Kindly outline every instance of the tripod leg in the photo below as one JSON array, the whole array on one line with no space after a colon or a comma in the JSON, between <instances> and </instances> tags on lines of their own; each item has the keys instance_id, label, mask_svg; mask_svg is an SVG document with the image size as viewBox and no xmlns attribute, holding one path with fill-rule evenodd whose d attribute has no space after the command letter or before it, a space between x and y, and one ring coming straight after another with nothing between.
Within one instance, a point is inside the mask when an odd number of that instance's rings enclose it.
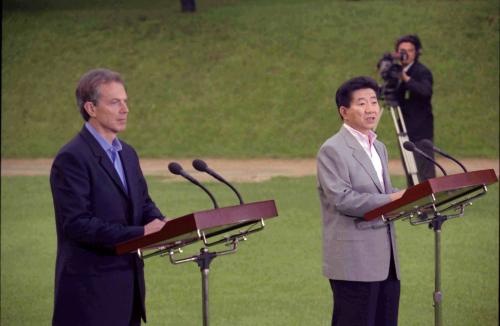
<instances>
[{"instance_id":1,"label":"tripod leg","mask_svg":"<svg viewBox=\"0 0 500 326\"><path fill-rule=\"evenodd\" d=\"M389 107L389 110L392 116L398 138L398 142L400 147L400 151L403 165L408 182L408 186L419 184L418 173L415 160L413 153L406 150L403 145L405 142L409 140L402 112L399 106Z\"/></svg>"}]
</instances>

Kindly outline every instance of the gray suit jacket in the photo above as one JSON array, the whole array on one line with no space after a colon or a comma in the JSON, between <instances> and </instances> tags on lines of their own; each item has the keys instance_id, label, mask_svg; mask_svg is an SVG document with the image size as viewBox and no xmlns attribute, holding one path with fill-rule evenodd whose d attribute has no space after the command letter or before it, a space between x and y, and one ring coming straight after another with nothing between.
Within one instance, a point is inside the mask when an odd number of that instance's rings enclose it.
<instances>
[{"instance_id":1,"label":"gray suit jacket","mask_svg":"<svg viewBox=\"0 0 500 326\"><path fill-rule=\"evenodd\" d=\"M374 168L368 156L359 143L349 131L342 126L339 132L330 138L321 146L317 158L317 168L318 186L323 222L323 273L328 279L370 282L386 280L389 271L391 243L396 266L397 275L399 280L399 262L396 249L395 230L392 223L388 226L383 224L380 218L369 222L361 219L365 213L384 204L390 202L389 194L395 191L392 187L389 177L387 152L385 147L380 141L375 141L374 146L382 161L384 189L381 185Z\"/></svg>"}]
</instances>

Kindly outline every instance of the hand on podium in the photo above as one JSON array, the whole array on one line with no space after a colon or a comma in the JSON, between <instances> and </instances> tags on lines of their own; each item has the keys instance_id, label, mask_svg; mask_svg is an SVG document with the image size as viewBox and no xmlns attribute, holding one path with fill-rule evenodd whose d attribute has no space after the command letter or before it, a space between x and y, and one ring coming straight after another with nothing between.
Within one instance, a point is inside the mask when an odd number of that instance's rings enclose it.
<instances>
[{"instance_id":1,"label":"hand on podium","mask_svg":"<svg viewBox=\"0 0 500 326\"><path fill-rule=\"evenodd\" d=\"M144 226L144 235L146 235L160 231L162 229L166 222L157 218L155 219Z\"/></svg>"},{"instance_id":2,"label":"hand on podium","mask_svg":"<svg viewBox=\"0 0 500 326\"><path fill-rule=\"evenodd\" d=\"M390 194L391 201L394 201L401 198L405 192L407 190L403 190Z\"/></svg>"}]
</instances>

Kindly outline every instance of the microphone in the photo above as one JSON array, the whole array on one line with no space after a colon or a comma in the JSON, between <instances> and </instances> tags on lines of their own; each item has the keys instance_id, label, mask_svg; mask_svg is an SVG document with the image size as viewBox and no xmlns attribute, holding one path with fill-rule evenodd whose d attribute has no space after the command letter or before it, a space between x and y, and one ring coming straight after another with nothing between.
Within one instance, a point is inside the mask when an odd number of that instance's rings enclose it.
<instances>
[{"instance_id":1,"label":"microphone","mask_svg":"<svg viewBox=\"0 0 500 326\"><path fill-rule=\"evenodd\" d=\"M169 162L168 168L171 173L176 175L180 175L205 191L213 202L214 208L218 208L218 205L214 197L210 191L194 178L190 175L184 170L183 169L181 165L175 162L171 162L170 164Z\"/></svg>"},{"instance_id":2,"label":"microphone","mask_svg":"<svg viewBox=\"0 0 500 326\"><path fill-rule=\"evenodd\" d=\"M463 164L456 159L450 155L444 152L440 149L434 146L432 142L428 139L425 139L421 141L422 145L423 145L427 148L431 149L435 152L436 152L445 157L453 161L459 165L463 170L465 172L467 172L467 170Z\"/></svg>"},{"instance_id":3,"label":"microphone","mask_svg":"<svg viewBox=\"0 0 500 326\"><path fill-rule=\"evenodd\" d=\"M244 203L240 194L233 185L228 182L224 178L208 167L208 165L203 160L199 159L195 159L192 163L193 167L197 170L201 172L205 172L207 173L216 179L230 187L232 191L236 194L239 200L240 204Z\"/></svg>"},{"instance_id":4,"label":"microphone","mask_svg":"<svg viewBox=\"0 0 500 326\"><path fill-rule=\"evenodd\" d=\"M418 148L416 146L413 142L409 141L407 141L403 143L403 147L407 150L409 151L418 153L426 159L430 161L438 167L442 171L443 175L445 175L446 177L447 174L442 166L435 161L434 159Z\"/></svg>"}]
</instances>

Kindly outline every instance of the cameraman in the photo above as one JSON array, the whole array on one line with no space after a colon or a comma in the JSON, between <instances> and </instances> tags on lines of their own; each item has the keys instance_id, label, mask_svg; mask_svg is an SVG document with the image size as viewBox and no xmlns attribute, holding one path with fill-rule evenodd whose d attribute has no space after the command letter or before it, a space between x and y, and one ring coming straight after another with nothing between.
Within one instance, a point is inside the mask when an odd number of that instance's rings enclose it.
<instances>
[{"instance_id":1,"label":"cameraman","mask_svg":"<svg viewBox=\"0 0 500 326\"><path fill-rule=\"evenodd\" d=\"M434 154L432 150L421 145L421 141L425 139L433 140L433 119L431 99L432 95L433 77L431 71L425 66L418 61L422 46L418 35L405 35L396 40L395 49L398 53L406 52L408 54L400 59L403 70L400 77L401 83L396 93L396 97L402 111L410 141L414 142L417 147L433 158ZM418 173L419 181L422 182L436 176L434 164L417 154L415 157Z\"/></svg>"}]
</instances>

